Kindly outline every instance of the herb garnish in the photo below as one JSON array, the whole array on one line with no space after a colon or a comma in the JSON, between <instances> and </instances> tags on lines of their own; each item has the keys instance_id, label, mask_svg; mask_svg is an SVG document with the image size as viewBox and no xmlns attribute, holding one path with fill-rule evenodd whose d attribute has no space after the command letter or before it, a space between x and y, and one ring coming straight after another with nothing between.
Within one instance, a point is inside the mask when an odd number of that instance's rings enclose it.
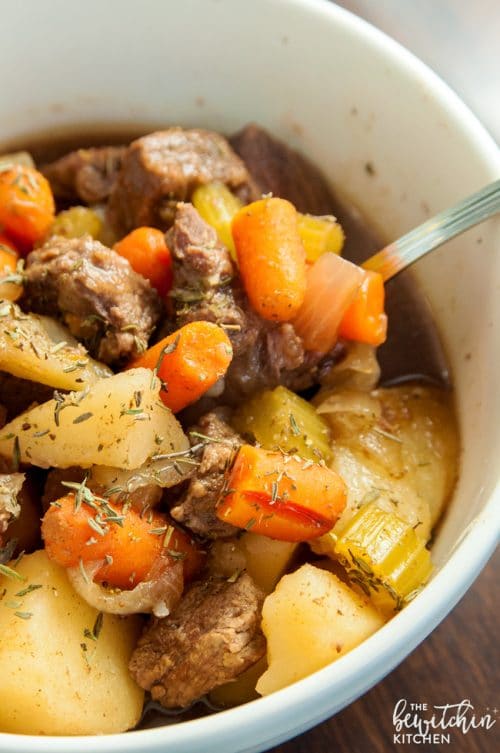
<instances>
[{"instance_id":1,"label":"herb garnish","mask_svg":"<svg viewBox=\"0 0 500 753\"><path fill-rule=\"evenodd\" d=\"M289 417L292 433L293 435L297 436L301 434L300 428L299 428L295 418L293 414L291 412L289 416Z\"/></svg>"},{"instance_id":2,"label":"herb garnish","mask_svg":"<svg viewBox=\"0 0 500 753\"><path fill-rule=\"evenodd\" d=\"M9 578L23 582L26 578L8 566L0 563L0 573Z\"/></svg>"},{"instance_id":3,"label":"herb garnish","mask_svg":"<svg viewBox=\"0 0 500 753\"><path fill-rule=\"evenodd\" d=\"M23 597L34 591L39 589L43 587L42 584L29 584L28 586L15 594L16 597Z\"/></svg>"}]
</instances>

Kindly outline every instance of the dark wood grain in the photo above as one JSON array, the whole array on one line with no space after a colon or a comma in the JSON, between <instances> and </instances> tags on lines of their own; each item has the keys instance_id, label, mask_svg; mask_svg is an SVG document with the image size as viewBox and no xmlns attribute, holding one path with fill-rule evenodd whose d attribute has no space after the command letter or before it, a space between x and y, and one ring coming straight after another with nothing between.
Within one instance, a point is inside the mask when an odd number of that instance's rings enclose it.
<instances>
[{"instance_id":1,"label":"dark wood grain","mask_svg":"<svg viewBox=\"0 0 500 753\"><path fill-rule=\"evenodd\" d=\"M274 749L272 753L445 753L493 753L500 750L500 659L498 619L499 607L500 552L497 552L476 582L453 612L441 624L397 669L360 699L328 721L299 737ZM400 697L418 703L437 704L456 703L469 698L478 713L485 713L488 707L492 716L496 707L498 722L488 731L480 729L472 730L465 736L459 731L451 730L450 744L432 745L410 743L398 744L393 741L394 729L392 721L393 708Z\"/></svg>"}]
</instances>

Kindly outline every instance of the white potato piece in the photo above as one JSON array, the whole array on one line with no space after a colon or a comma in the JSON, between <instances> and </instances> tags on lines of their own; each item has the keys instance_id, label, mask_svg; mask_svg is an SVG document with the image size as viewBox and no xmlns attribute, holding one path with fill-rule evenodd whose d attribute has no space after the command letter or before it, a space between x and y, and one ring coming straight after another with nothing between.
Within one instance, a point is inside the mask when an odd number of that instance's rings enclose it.
<instances>
[{"instance_id":1,"label":"white potato piece","mask_svg":"<svg viewBox=\"0 0 500 753\"><path fill-rule=\"evenodd\" d=\"M111 375L111 370L105 365L93 360L82 345L76 342L65 328L47 317L41 317L31 314L24 314L18 306L12 302L2 301L0 305L0 370L16 376L63 390L82 390L99 379Z\"/></svg>"},{"instance_id":2,"label":"white potato piece","mask_svg":"<svg viewBox=\"0 0 500 753\"><path fill-rule=\"evenodd\" d=\"M398 426L401 443L400 449L401 467L407 470L408 480L419 496L429 504L431 516L431 526L435 525L453 492L458 477L459 443L459 434L450 394L436 388L420 386L401 386L377 391L373 394L381 401L383 414L389 416L392 422Z\"/></svg>"},{"instance_id":3,"label":"white potato piece","mask_svg":"<svg viewBox=\"0 0 500 753\"><path fill-rule=\"evenodd\" d=\"M296 542L278 541L271 538L250 532L245 532L240 539L240 545L246 557L246 570L258 586L266 593L271 593L291 562L299 546Z\"/></svg>"},{"instance_id":4,"label":"white potato piece","mask_svg":"<svg viewBox=\"0 0 500 753\"><path fill-rule=\"evenodd\" d=\"M262 695L267 695L311 674L337 659L359 644L383 625L384 621L369 602L354 592L333 573L306 564L294 572L283 577L274 592L264 600L262 628L267 640L267 654L268 668L257 682L256 689Z\"/></svg>"},{"instance_id":5,"label":"white potato piece","mask_svg":"<svg viewBox=\"0 0 500 753\"><path fill-rule=\"evenodd\" d=\"M132 680L128 671L128 662L140 630L141 621L135 617L120 618L104 614L100 632L96 628L97 640L91 638L99 613L83 601L71 587L65 571L49 561L43 550L22 558L14 570L22 580L0 575L1 588L6 590L0 608L0 678L0 731L36 735L84 735L120 732L135 726L140 717L143 703L143 692ZM29 589L34 589L24 595L18 596Z\"/></svg>"},{"instance_id":6,"label":"white potato piece","mask_svg":"<svg viewBox=\"0 0 500 753\"><path fill-rule=\"evenodd\" d=\"M458 431L452 407L447 393L434 387L409 384L396 387L376 390L368 394L349 390L324 395L316 409L329 423L332 431L333 467L344 479L348 487L348 500L346 508L334 530L339 531L361 505L376 500L378 506L397 515L415 526L420 537L427 540L453 490L457 475L458 459Z\"/></svg>"},{"instance_id":7,"label":"white potato piece","mask_svg":"<svg viewBox=\"0 0 500 753\"><path fill-rule=\"evenodd\" d=\"M208 565L211 572L218 576L229 578L239 571L245 570L251 577L258 587L268 594L272 592L274 588L291 563L299 545L295 543L275 540L268 537L250 532L246 532L237 538L215 540L210 548Z\"/></svg>"},{"instance_id":8,"label":"white potato piece","mask_svg":"<svg viewBox=\"0 0 500 753\"><path fill-rule=\"evenodd\" d=\"M128 469L138 468L157 452L159 446L168 447L170 452L185 451L189 445L180 425L170 410L159 399L159 381L154 379L151 370L140 368L127 371L97 382L84 392L65 395L26 411L4 427L0 435L0 455L10 458L17 455L20 460L44 468L50 467L65 468L72 466L89 467L96 464Z\"/></svg>"},{"instance_id":9,"label":"white potato piece","mask_svg":"<svg viewBox=\"0 0 500 753\"><path fill-rule=\"evenodd\" d=\"M155 506L160 500L162 494L161 490L180 483L191 474L197 463L185 452L189 446L188 439L177 437L174 450L172 443L172 431L155 437L154 455L148 458L145 463L137 468L130 470L98 465L92 467L90 472L89 483L107 490L113 489L115 495L126 495L133 504Z\"/></svg>"}]
</instances>

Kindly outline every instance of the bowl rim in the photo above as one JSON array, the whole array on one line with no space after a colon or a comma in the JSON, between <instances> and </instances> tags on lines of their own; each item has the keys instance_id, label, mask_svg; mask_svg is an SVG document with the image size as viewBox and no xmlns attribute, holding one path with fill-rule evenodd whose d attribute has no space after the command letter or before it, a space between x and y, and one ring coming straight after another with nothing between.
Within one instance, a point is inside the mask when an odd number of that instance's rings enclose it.
<instances>
[{"instance_id":1,"label":"bowl rim","mask_svg":"<svg viewBox=\"0 0 500 753\"><path fill-rule=\"evenodd\" d=\"M201 740L206 749L233 750L223 743L234 743L238 751L257 751L290 738L324 720L357 698L388 673L436 627L461 598L486 563L496 546L500 533L500 479L483 509L462 533L446 563L413 602L355 649L319 671L273 694L216 714L154 728L106 735L84 736L47 736L0 733L0 750L4 753L21 753L24 749L34 753L76 753L84 747L88 753L138 753L143 750L156 753L169 746L178 753L197 750ZM500 177L500 150L487 130L448 84L423 62L398 42L365 20L328 0L286 0L288 4L317 17L318 21L338 25L362 39L365 45L381 52L411 79L426 86L427 93L437 100L445 113L474 146L476 156L491 173L491 180ZM348 684L351 690L348 700L337 703L333 700L337 690ZM311 714L310 705L303 700L314 697L316 710ZM252 730L252 737L242 744L242 733ZM271 4L283 4L285 0L266 0Z\"/></svg>"}]
</instances>

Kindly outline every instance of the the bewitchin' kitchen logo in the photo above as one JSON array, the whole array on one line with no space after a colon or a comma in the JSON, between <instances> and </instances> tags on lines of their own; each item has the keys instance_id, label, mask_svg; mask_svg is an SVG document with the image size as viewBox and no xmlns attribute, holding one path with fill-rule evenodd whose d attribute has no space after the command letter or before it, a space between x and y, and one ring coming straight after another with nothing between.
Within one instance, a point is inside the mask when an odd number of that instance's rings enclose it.
<instances>
[{"instance_id":1,"label":"the bewitchin' kitchen logo","mask_svg":"<svg viewBox=\"0 0 500 753\"><path fill-rule=\"evenodd\" d=\"M410 702L404 698L397 701L393 711L393 723L394 727L393 744L402 744L407 743L433 745L450 743L454 740L452 733L466 735L478 729L490 730L497 721L496 717L499 712L497 708L487 708L484 713L477 711L471 701L466 699L454 704L430 705L432 704Z\"/></svg>"}]
</instances>

